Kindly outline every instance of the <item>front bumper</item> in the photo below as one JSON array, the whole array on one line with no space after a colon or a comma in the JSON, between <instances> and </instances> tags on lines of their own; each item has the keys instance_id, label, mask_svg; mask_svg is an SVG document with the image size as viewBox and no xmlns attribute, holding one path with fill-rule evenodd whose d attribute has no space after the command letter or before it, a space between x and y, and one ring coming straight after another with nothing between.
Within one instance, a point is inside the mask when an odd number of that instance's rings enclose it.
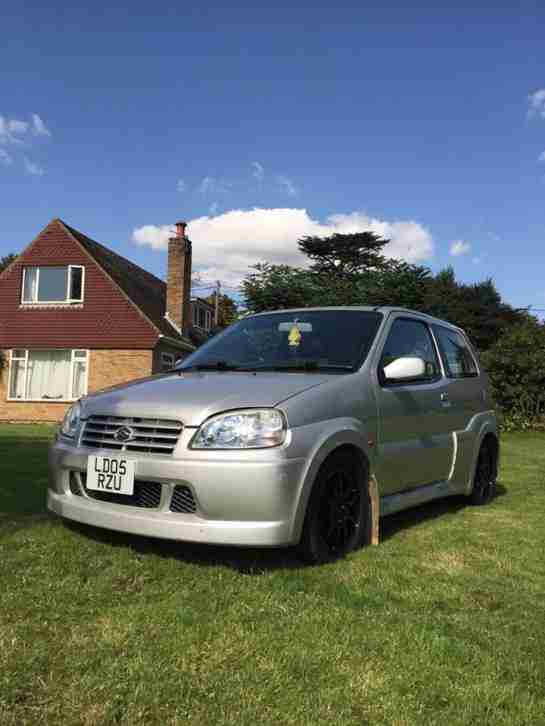
<instances>
[{"instance_id":1,"label":"front bumper","mask_svg":"<svg viewBox=\"0 0 545 726\"><path fill-rule=\"evenodd\" d=\"M47 505L50 510L65 518L91 525L124 532L167 539L214 544L254 546L281 546L295 543L295 517L306 466L306 459L289 459L283 450L240 452L203 451L196 454L184 447L184 458L149 456L125 453L123 457L134 459L136 463L136 480L159 482L163 492L159 506L154 509L98 501L85 495L75 495L70 488L70 473L86 471L88 455L95 453L117 453L79 448L59 440L51 447L49 461L49 485ZM176 484L190 487L197 503L197 510L193 514L169 511L171 495Z\"/></svg>"}]
</instances>

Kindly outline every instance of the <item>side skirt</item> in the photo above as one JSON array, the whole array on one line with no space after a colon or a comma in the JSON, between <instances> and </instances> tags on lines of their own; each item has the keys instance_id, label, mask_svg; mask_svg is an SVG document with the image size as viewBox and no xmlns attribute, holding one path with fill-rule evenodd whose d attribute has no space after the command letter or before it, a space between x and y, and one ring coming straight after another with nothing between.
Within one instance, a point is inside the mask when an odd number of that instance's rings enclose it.
<instances>
[{"instance_id":1,"label":"side skirt","mask_svg":"<svg viewBox=\"0 0 545 726\"><path fill-rule=\"evenodd\" d=\"M448 481L443 481L420 487L380 498L380 516L384 516L426 503L433 500L450 496L464 494L465 488Z\"/></svg>"}]
</instances>

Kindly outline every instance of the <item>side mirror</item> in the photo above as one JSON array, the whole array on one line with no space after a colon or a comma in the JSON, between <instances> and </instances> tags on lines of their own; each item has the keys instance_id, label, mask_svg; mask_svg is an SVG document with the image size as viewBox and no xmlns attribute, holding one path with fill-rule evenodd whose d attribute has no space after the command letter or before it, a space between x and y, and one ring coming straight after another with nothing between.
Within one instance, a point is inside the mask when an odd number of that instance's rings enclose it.
<instances>
[{"instance_id":1,"label":"side mirror","mask_svg":"<svg viewBox=\"0 0 545 726\"><path fill-rule=\"evenodd\" d=\"M383 368L385 379L394 382L422 378L426 375L426 365L424 360L418 357L402 357L396 359Z\"/></svg>"}]
</instances>

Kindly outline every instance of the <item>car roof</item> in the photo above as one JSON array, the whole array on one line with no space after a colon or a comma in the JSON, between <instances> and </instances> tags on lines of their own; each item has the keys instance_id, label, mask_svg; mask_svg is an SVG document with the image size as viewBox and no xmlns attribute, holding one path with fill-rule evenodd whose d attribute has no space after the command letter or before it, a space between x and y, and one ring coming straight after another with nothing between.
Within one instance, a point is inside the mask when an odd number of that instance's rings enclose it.
<instances>
[{"instance_id":1,"label":"car roof","mask_svg":"<svg viewBox=\"0 0 545 726\"><path fill-rule=\"evenodd\" d=\"M393 313L398 313L405 314L425 320L430 323L436 323L453 329L463 333L464 331L459 327L445 320L437 318L426 313L402 307L392 306L380 306L328 306L282 309L267 311L250 315L247 317L254 317L271 314L294 313L329 311L333 310L338 311L350 311L379 312L387 316Z\"/></svg>"}]
</instances>

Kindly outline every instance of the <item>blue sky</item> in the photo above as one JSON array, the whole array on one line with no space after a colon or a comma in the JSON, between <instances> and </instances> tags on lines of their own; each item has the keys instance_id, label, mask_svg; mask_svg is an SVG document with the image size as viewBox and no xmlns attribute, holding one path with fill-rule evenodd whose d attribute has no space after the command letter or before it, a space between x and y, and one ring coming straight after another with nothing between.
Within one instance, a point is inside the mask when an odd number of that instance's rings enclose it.
<instances>
[{"instance_id":1,"label":"blue sky","mask_svg":"<svg viewBox=\"0 0 545 726\"><path fill-rule=\"evenodd\" d=\"M165 269L164 245L170 223L189 219L195 263L205 283L219 278L233 286L247 267L260 259L298 263L295 240L303 233L326 233L370 227L394 239L390 252L438 269L452 263L460 279L470 281L492 276L505 298L515 306L545 307L545 6L537 0L503 3L394 3L234 5L145 3L135 0L130 6L16 3L1 11L0 86L0 255L20 250L56 215L160 275Z\"/></svg>"}]
</instances>

